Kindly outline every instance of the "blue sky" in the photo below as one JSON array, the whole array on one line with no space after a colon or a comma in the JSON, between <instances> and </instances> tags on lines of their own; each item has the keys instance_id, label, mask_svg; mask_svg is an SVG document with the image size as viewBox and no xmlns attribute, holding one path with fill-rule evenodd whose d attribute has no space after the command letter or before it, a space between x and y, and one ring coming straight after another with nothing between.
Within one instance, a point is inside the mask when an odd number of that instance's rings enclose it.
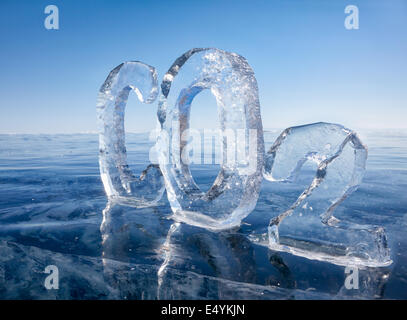
<instances>
[{"instance_id":1,"label":"blue sky","mask_svg":"<svg viewBox=\"0 0 407 320\"><path fill-rule=\"evenodd\" d=\"M279 128L320 121L340 123L351 128L407 128L407 1L350 0L314 1L309 0L245 1L155 1L53 0L46 1L0 0L0 133L14 132L33 133L63 133L96 131L96 98L98 90L112 68L127 60L139 60L156 67L160 80L177 56L194 47L216 47L244 55L254 70L258 81L264 128ZM126 123L128 131L148 131L155 126L156 105L143 105L132 95L128 103ZM215 112L214 100L209 93L196 98L193 104L192 122L204 127L213 127ZM59 10L60 30L46 30L44 26L44 8L50 4L58 5ZM345 7L351 3L359 7L359 30L345 30Z\"/></svg>"}]
</instances>

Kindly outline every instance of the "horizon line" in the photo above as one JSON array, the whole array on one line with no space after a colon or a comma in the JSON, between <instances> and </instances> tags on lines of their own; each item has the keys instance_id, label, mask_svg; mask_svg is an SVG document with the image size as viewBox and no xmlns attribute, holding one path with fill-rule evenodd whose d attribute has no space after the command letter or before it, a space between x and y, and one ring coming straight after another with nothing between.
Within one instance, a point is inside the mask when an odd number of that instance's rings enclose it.
<instances>
[{"instance_id":1,"label":"horizon line","mask_svg":"<svg viewBox=\"0 0 407 320\"><path fill-rule=\"evenodd\" d=\"M100 133L97 131L81 131L77 132L0 132L0 135L96 135ZM407 131L407 127L383 127L379 128L365 127L361 127L357 128L354 128L351 130L356 131L360 130L365 131L384 131L382 130L391 131ZM288 128L294 127L296 126L290 126L288 127L284 127L264 128L263 131L266 132L272 132L278 130L282 131ZM156 129L153 129L149 131L126 131L125 134L147 134ZM196 130L201 130L205 128L199 128ZM213 128L210 129L213 130Z\"/></svg>"}]
</instances>

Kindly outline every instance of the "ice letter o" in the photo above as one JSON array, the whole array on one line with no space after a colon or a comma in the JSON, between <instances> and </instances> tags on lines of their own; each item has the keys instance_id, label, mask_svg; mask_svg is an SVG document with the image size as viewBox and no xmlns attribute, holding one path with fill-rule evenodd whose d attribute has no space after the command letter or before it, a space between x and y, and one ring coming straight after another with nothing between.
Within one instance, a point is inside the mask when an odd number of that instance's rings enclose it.
<instances>
[{"instance_id":1,"label":"ice letter o","mask_svg":"<svg viewBox=\"0 0 407 320\"><path fill-rule=\"evenodd\" d=\"M264 162L264 144L257 83L252 69L242 56L217 49L192 49L177 59L164 77L161 87L162 92L159 104L158 116L161 127L161 133L157 142L159 164L164 177L168 198L176 221L206 228L212 230L220 230L237 226L254 208L258 198ZM206 192L202 192L193 179L188 163L185 159L183 132L189 128L191 105L195 96L207 88L215 96L219 111L219 125L221 137L222 160L219 173L212 187ZM240 157L230 156L240 152Z\"/></svg>"}]
</instances>

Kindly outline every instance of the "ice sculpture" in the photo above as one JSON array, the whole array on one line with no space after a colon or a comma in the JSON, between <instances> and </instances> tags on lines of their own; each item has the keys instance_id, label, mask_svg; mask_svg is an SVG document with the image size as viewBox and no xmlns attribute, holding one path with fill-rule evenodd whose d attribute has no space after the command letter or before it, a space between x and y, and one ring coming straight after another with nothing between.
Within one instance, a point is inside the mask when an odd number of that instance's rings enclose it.
<instances>
[{"instance_id":1,"label":"ice sculpture","mask_svg":"<svg viewBox=\"0 0 407 320\"><path fill-rule=\"evenodd\" d=\"M255 207L260 189L264 156L264 146L262 125L259 104L257 83L251 68L242 56L216 49L192 49L177 59L164 77L161 87L162 93L159 104L158 116L162 129L157 143L159 152L158 158L165 182L169 201L176 221L215 230L230 228L238 225ZM201 191L194 181L189 168L188 153L183 151L187 145L184 133L188 130L192 102L195 96L207 88L215 96L219 111L219 118L222 141L222 159L220 171L213 185L206 193ZM244 138L237 144L237 136Z\"/></svg>"},{"instance_id":2,"label":"ice sculpture","mask_svg":"<svg viewBox=\"0 0 407 320\"><path fill-rule=\"evenodd\" d=\"M382 227L361 225L349 220L345 213L339 218L333 216L333 212L346 197L358 188L365 170L367 150L355 132L336 124L318 123L289 128L280 135L269 151L265 153L257 83L253 71L244 58L236 54L213 48L189 50L175 61L163 78L157 114L160 129L155 148L159 165L150 164L138 178L131 171L127 163L125 142L124 119L125 108L130 91L134 91L141 102L150 103L156 100L158 93L157 76L154 68L140 62L126 62L113 69L99 91L97 108L99 128L100 153L99 158L101 177L107 194L111 202L140 207L153 206L160 200L165 189L173 213L174 227L181 222L213 231L228 229L239 226L241 222L256 206L263 177L282 189L291 186L287 199L298 191L298 196L288 208L271 219L266 233L249 236L251 240L274 250L288 252L308 258L326 261L341 265L354 265L379 267L391 264L386 235ZM194 181L190 171L189 144L191 137L189 130L191 107L194 97L204 90L210 90L216 99L219 111L219 130L221 138L221 168L215 181L207 192L203 192Z\"/></svg>"},{"instance_id":3,"label":"ice sculpture","mask_svg":"<svg viewBox=\"0 0 407 320\"><path fill-rule=\"evenodd\" d=\"M312 162L316 168L316 174L310 179L309 184L296 200L286 211L271 219L268 229L268 246L273 250L290 252L294 254L313 259L322 260L345 265L349 264L375 267L389 265L391 262L385 233L382 227L359 225L347 220L346 215L340 220L333 216L333 211L346 197L358 188L364 174L367 155L367 149L360 140L356 133L340 125L325 123L317 123L285 129L266 154L264 177L271 182L289 183L295 180L307 163Z\"/></svg>"},{"instance_id":4,"label":"ice sculpture","mask_svg":"<svg viewBox=\"0 0 407 320\"><path fill-rule=\"evenodd\" d=\"M143 63L135 61L122 63L111 71L99 92L97 106L97 114L99 129L99 161L101 177L107 196L111 199L140 207L154 205L161 198L165 188L161 172L157 165L150 164L138 178L134 175L127 164L124 121L125 109L129 94L133 90L141 102L148 103L155 101L158 93L157 75L154 68Z\"/></svg>"}]
</instances>

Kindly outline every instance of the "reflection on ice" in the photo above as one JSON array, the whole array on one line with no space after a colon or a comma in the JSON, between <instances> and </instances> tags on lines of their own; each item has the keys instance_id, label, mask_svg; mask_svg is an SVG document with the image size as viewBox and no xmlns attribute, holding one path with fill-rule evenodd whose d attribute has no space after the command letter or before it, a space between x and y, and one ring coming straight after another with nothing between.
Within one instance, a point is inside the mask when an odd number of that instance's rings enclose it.
<instances>
[{"instance_id":1,"label":"reflection on ice","mask_svg":"<svg viewBox=\"0 0 407 320\"><path fill-rule=\"evenodd\" d=\"M329 264L317 267L316 274L326 277L330 287L322 290L311 290L308 276L299 269L302 264L297 258L285 261L286 257L272 251L264 251L264 247L254 244L238 229L219 232L212 232L205 229L171 221L170 214L160 209L146 208L142 209L109 203L104 212L104 219L101 227L103 242L103 267L105 279L117 297L124 299L289 299L378 298L387 279L388 270L381 268L360 270L360 288L356 293L343 289L345 275L342 268L338 267L334 277L329 274ZM337 292L332 292L332 281L337 278Z\"/></svg>"},{"instance_id":2,"label":"reflection on ice","mask_svg":"<svg viewBox=\"0 0 407 320\"><path fill-rule=\"evenodd\" d=\"M0 294L3 299L221 299L317 299L352 298L381 298L390 271L386 268L369 268L359 270L360 285L358 290L349 290L344 287L345 279L344 268L316 262L306 263L300 258L284 253L277 253L266 248L252 243L239 228L221 232L214 232L180 223L171 222L169 206L160 206L153 208L136 208L119 204L109 203L104 211L100 237L93 239L102 243L102 253L92 255L53 251L43 245L32 246L21 243L21 238L0 241ZM44 288L45 267L52 264L59 268L60 281L59 290L48 290ZM56 237L59 231L49 229L41 235L44 243L49 239L56 241L55 248L62 248L63 240ZM90 241L88 236L78 241Z\"/></svg>"}]
</instances>

